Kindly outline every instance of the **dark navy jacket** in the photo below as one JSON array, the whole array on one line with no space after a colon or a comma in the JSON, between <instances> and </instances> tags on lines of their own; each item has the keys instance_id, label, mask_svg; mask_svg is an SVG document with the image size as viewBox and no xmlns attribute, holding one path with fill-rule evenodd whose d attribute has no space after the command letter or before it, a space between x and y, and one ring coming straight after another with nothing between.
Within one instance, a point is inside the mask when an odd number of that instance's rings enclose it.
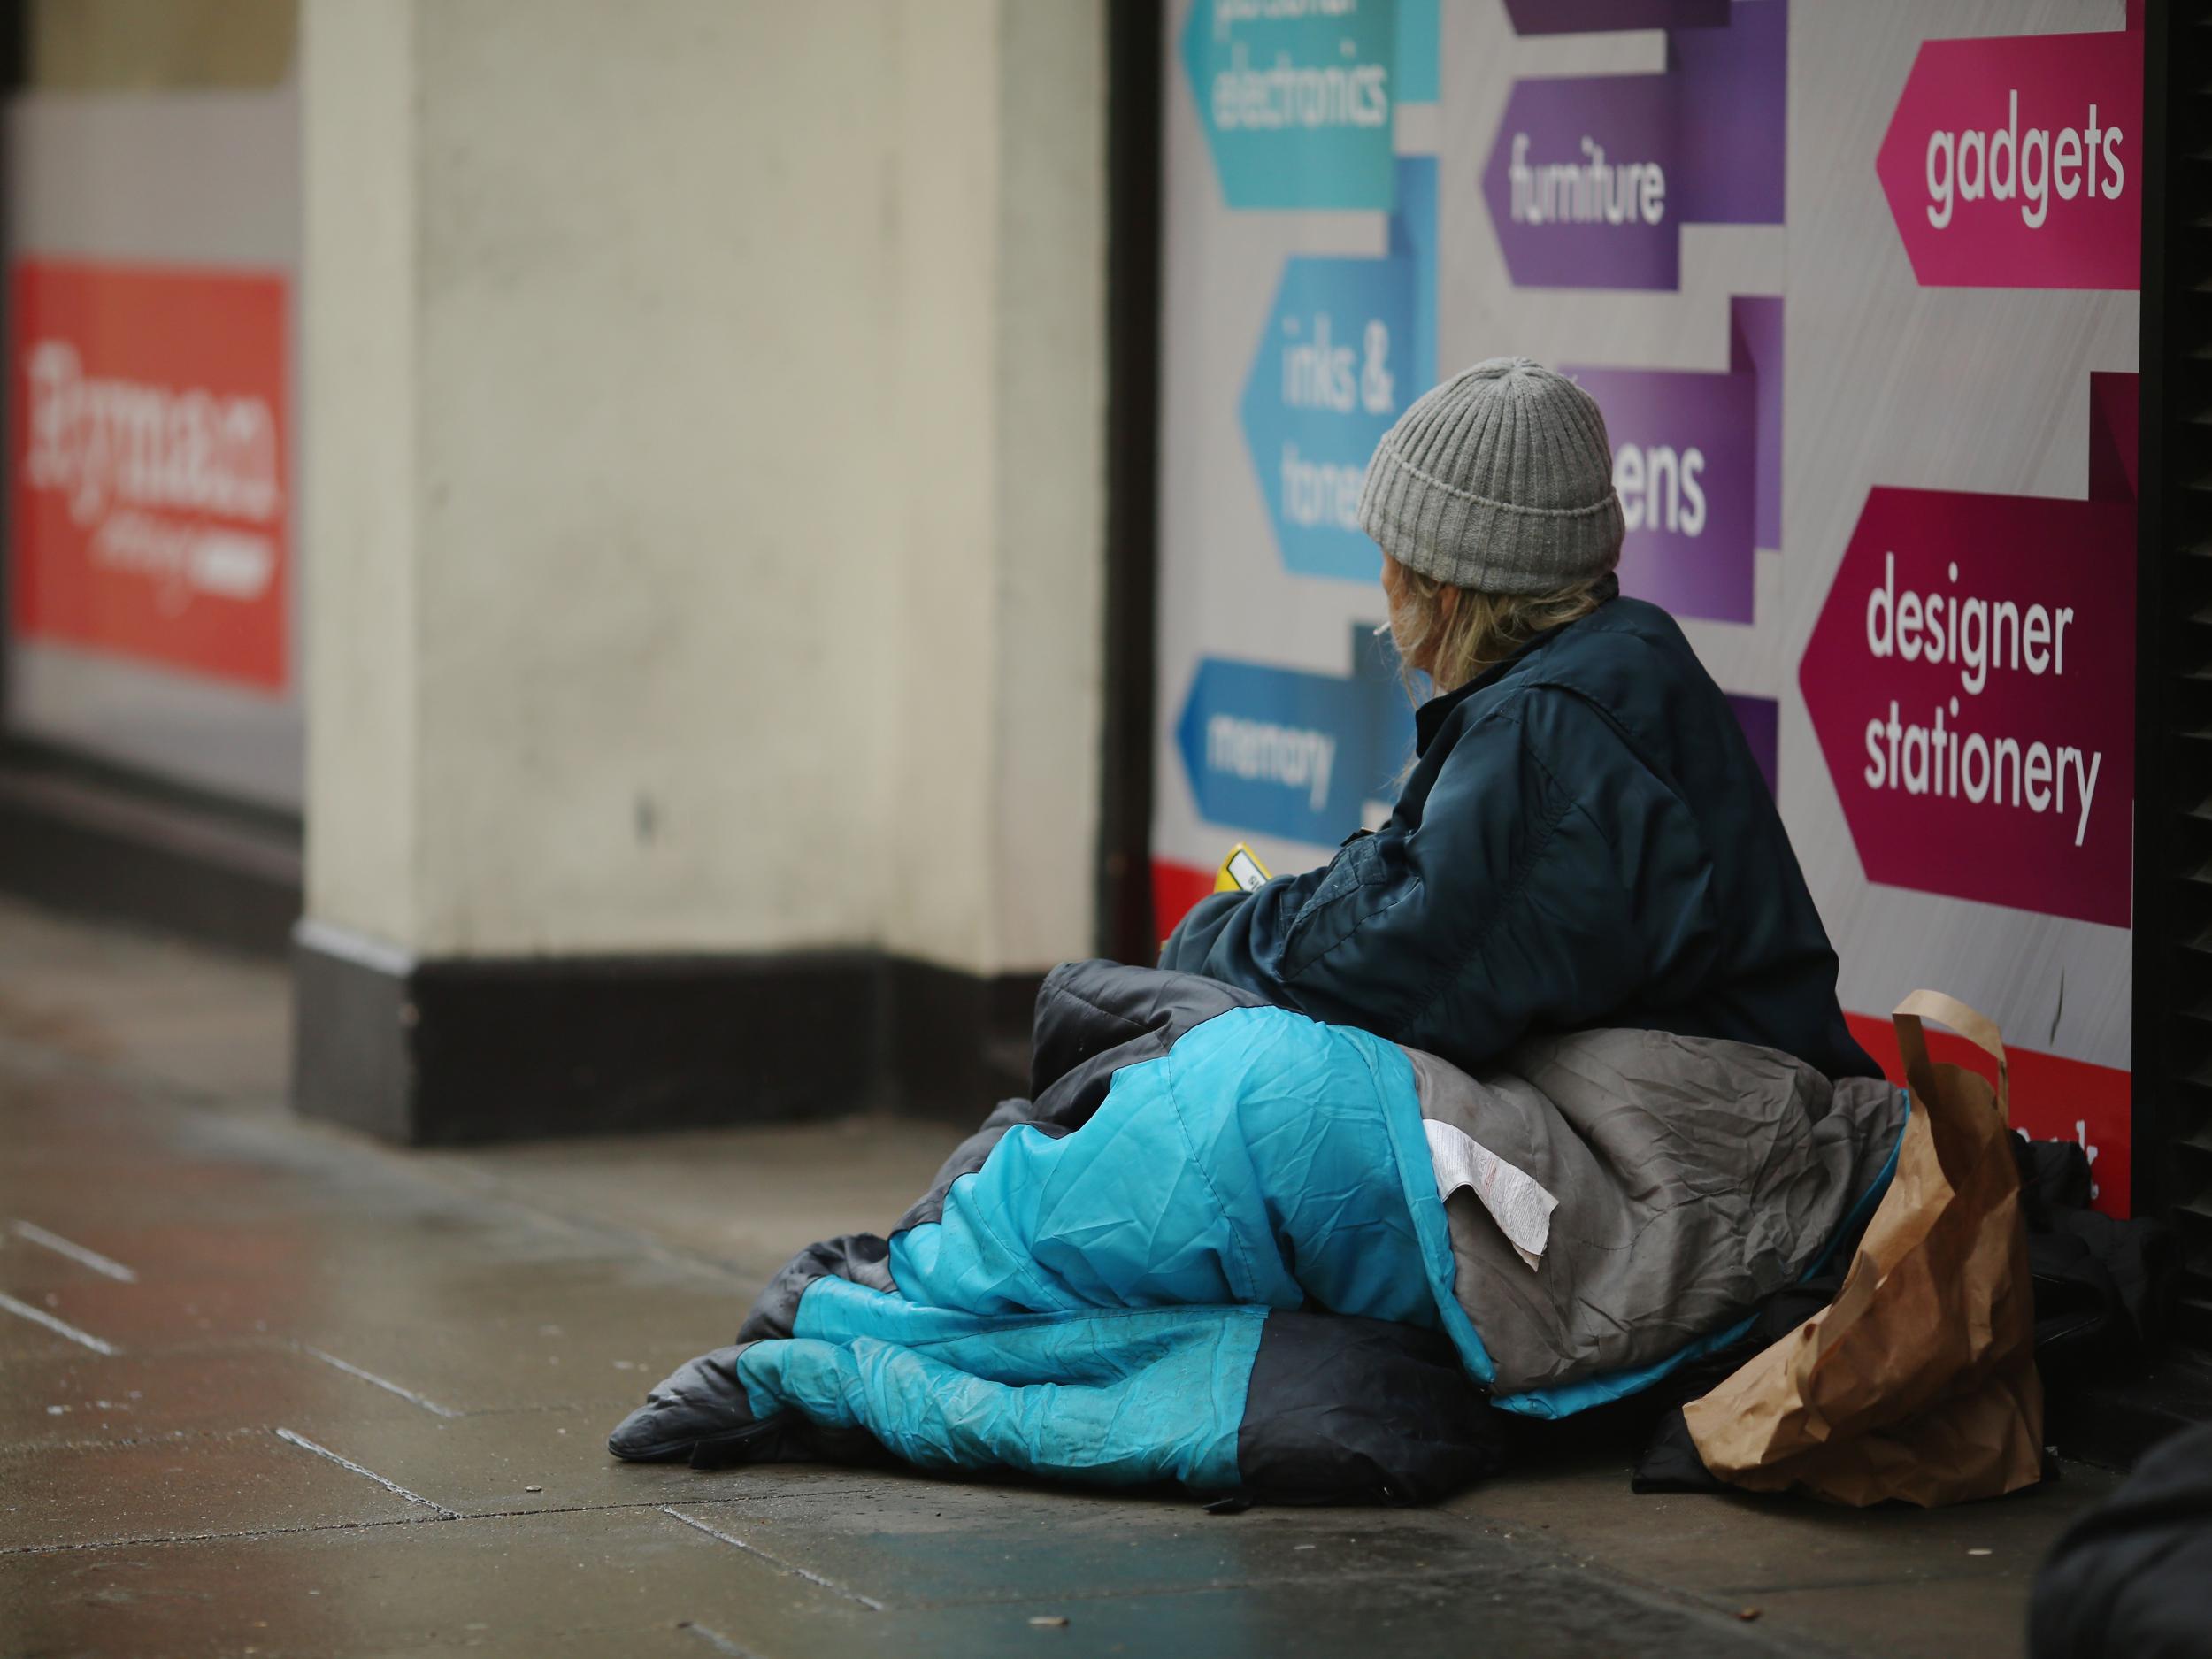
<instances>
[{"instance_id":1,"label":"dark navy jacket","mask_svg":"<svg viewBox=\"0 0 2212 1659\"><path fill-rule=\"evenodd\" d=\"M1838 964L1764 781L1729 704L1666 612L1638 600L1615 599L1417 712L1417 761L1385 827L1351 840L1325 868L1200 902L1165 944L1160 965L1221 980L1327 1022L1355 1025L1475 1071L1492 1064L1525 1034L1615 1025L1741 1041L1784 1050L1832 1077L1878 1074L1847 1031L1835 993Z\"/></svg>"}]
</instances>

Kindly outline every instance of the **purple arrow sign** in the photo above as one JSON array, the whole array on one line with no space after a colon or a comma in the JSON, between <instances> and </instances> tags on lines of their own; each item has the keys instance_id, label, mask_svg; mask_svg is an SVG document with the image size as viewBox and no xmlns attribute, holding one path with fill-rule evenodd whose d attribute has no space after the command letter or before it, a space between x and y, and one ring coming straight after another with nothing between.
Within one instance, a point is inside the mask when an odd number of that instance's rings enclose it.
<instances>
[{"instance_id":1,"label":"purple arrow sign","mask_svg":"<svg viewBox=\"0 0 2212 1659\"><path fill-rule=\"evenodd\" d=\"M1514 33L1528 35L1722 26L1727 22L1730 0L1504 0Z\"/></svg>"},{"instance_id":2,"label":"purple arrow sign","mask_svg":"<svg viewBox=\"0 0 2212 1659\"><path fill-rule=\"evenodd\" d=\"M1747 624L1754 619L1756 547L1778 548L1780 538L1780 450L1781 305L1779 297L1738 297L1732 301L1732 364L1726 373L1577 367L1567 370L1599 402L1614 453L1614 481L1622 501L1626 528L1619 572L1624 590L1685 616Z\"/></svg>"},{"instance_id":3,"label":"purple arrow sign","mask_svg":"<svg viewBox=\"0 0 2212 1659\"><path fill-rule=\"evenodd\" d=\"M1668 67L1663 73L1517 80L1486 166L1483 193L1515 286L1669 289L1678 287L1679 230L1686 224L1779 224L1784 211L1787 0L1735 0L1726 27L1669 29Z\"/></svg>"},{"instance_id":4,"label":"purple arrow sign","mask_svg":"<svg viewBox=\"0 0 2212 1659\"><path fill-rule=\"evenodd\" d=\"M1779 704L1776 699L1730 693L1724 695L1736 716L1770 795L1776 793L1778 785Z\"/></svg>"}]
</instances>

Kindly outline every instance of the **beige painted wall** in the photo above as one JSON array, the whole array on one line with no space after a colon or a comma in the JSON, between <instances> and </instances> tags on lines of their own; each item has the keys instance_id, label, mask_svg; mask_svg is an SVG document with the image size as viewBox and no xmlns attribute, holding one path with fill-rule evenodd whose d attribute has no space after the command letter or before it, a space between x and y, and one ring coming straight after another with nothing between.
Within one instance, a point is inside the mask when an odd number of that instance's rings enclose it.
<instances>
[{"instance_id":1,"label":"beige painted wall","mask_svg":"<svg viewBox=\"0 0 2212 1659\"><path fill-rule=\"evenodd\" d=\"M1092 948L1103 526L1103 22L1098 0L845 0L826 7L695 0L307 0L302 19L307 532L317 571L309 633L309 916L425 956L878 946L980 972L1037 965Z\"/></svg>"}]
</instances>

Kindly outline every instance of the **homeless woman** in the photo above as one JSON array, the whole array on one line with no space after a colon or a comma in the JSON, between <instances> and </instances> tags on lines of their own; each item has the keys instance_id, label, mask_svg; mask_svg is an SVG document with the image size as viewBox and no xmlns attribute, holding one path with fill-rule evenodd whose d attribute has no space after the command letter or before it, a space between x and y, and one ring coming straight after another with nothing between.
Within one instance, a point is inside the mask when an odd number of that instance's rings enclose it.
<instances>
[{"instance_id":1,"label":"homeless woman","mask_svg":"<svg viewBox=\"0 0 2212 1659\"><path fill-rule=\"evenodd\" d=\"M1380 543L1401 655L1442 692L1419 712L1417 758L1390 820L1316 872L1202 903L1173 934L1158 969L1090 961L1055 969L1038 995L1029 1098L1003 1101L887 1235L855 1233L808 1247L769 1281L736 1336L663 1381L609 1439L617 1457L716 1466L790 1460L868 1460L1292 1502L1416 1501L1442 1494L1501 1463L1512 1417L1559 1417L1629 1395L1743 1336L1763 1302L1824 1266L1886 1189L1909 1107L1850 1040L1833 993L1837 966L1757 768L1727 703L1663 612L1616 595L1623 521L1600 411L1571 382L1517 358L1481 364L1421 399L1382 442L1365 482L1362 520Z\"/></svg>"},{"instance_id":2,"label":"homeless woman","mask_svg":"<svg viewBox=\"0 0 2212 1659\"><path fill-rule=\"evenodd\" d=\"M1353 838L1325 867L1201 902L1166 942L1161 966L1214 978L1324 1021L1350 1024L1471 1068L1489 1064L1526 1033L1627 1025L1755 1043L1792 1054L1831 1078L1877 1074L1848 1032L1834 991L1838 965L1770 794L1731 706L1664 611L1619 595L1614 577L1624 530L1605 428L1596 403L1572 382L1523 357L1480 363L1422 397L1381 441L1364 481L1360 522L1382 549L1391 627L1403 663L1427 676L1438 695L1417 714L1417 760L1385 826Z\"/></svg>"}]
</instances>

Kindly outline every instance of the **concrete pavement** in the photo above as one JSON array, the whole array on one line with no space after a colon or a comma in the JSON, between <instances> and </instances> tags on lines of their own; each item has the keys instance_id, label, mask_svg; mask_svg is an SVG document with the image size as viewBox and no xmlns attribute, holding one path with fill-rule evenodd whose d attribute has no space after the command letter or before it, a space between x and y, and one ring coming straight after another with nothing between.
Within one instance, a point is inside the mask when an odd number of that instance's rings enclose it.
<instances>
[{"instance_id":1,"label":"concrete pavement","mask_svg":"<svg viewBox=\"0 0 2212 1659\"><path fill-rule=\"evenodd\" d=\"M292 1120L283 1105L287 999L281 972L0 906L0 1652L14 1655L523 1653L812 1655L1677 1654L2017 1652L2029 1577L2051 1538L2114 1482L2084 1467L2043 1492L1943 1513L1846 1512L1785 1500L1632 1496L1618 1453L1509 1475L1427 1511L1259 1509L1216 1517L1188 1502L804 1466L707 1472L613 1463L603 1436L654 1379L729 1334L763 1277L817 1235L888 1223L922 1186L953 1136L941 1127L863 1118L804 1127L405 1154Z\"/></svg>"}]
</instances>

